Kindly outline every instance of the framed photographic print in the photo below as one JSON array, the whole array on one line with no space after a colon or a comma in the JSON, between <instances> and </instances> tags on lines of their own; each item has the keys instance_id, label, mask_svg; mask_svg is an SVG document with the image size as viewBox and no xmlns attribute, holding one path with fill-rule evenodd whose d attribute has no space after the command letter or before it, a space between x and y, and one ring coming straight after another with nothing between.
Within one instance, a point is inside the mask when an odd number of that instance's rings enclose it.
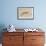
<instances>
[{"instance_id":1,"label":"framed photographic print","mask_svg":"<svg viewBox=\"0 0 46 46\"><path fill-rule=\"evenodd\" d=\"M29 20L34 19L34 7L18 7L17 10L17 19L25 20Z\"/></svg>"}]
</instances>

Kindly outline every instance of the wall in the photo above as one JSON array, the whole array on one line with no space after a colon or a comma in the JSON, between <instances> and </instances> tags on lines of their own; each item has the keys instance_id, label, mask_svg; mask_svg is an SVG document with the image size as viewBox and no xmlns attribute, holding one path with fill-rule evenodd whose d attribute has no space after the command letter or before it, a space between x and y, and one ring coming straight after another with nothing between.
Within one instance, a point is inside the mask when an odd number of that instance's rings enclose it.
<instances>
[{"instance_id":1,"label":"wall","mask_svg":"<svg viewBox=\"0 0 46 46\"><path fill-rule=\"evenodd\" d=\"M14 27L19 27L23 28L28 27L39 27L39 25L44 28L46 28L46 20L45 22L46 18L46 12L45 14L46 10L46 4L45 6L46 2L45 0L39 0L41 1L37 0L1 0L1 11L0 20L0 24L3 24L7 26L7 25L12 24L16 26ZM17 7L34 7L34 20L17 20Z\"/></svg>"},{"instance_id":2,"label":"wall","mask_svg":"<svg viewBox=\"0 0 46 46\"><path fill-rule=\"evenodd\" d=\"M3 28L9 26L7 25L12 24L17 28L25 28L34 27L38 27L42 28L46 33L46 0L0 0L0 28L1 26L0 30L0 32L3 26ZM17 20L17 7L34 7L34 20Z\"/></svg>"}]
</instances>

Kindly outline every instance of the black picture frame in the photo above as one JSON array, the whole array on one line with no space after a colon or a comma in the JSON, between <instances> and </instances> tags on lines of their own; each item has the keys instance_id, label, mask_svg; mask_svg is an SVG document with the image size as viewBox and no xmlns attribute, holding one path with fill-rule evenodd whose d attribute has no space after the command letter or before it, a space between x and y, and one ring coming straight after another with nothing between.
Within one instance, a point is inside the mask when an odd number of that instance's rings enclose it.
<instances>
[{"instance_id":1,"label":"black picture frame","mask_svg":"<svg viewBox=\"0 0 46 46\"><path fill-rule=\"evenodd\" d=\"M17 19L20 20L34 20L34 7L17 7Z\"/></svg>"}]
</instances>

